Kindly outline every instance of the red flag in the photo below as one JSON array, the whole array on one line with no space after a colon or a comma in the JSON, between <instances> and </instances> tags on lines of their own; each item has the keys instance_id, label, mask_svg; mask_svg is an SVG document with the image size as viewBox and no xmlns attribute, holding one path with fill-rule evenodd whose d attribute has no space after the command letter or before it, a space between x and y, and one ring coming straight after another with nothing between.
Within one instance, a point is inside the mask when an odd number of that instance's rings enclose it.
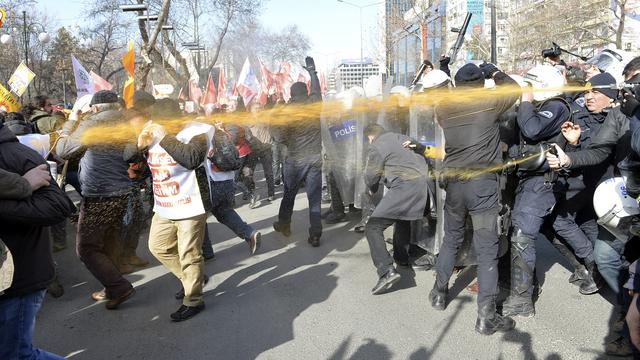
<instances>
[{"instance_id":1,"label":"red flag","mask_svg":"<svg viewBox=\"0 0 640 360\"><path fill-rule=\"evenodd\" d=\"M266 68L266 67L260 60L260 68L261 78L258 99L260 105L264 106L267 104L268 100L269 93L274 83L274 74Z\"/></svg>"},{"instance_id":2,"label":"red flag","mask_svg":"<svg viewBox=\"0 0 640 360\"><path fill-rule=\"evenodd\" d=\"M224 70L221 66L219 74L218 91L218 101L219 105L228 104L228 102L226 90L226 86L224 74Z\"/></svg>"},{"instance_id":3,"label":"red flag","mask_svg":"<svg viewBox=\"0 0 640 360\"><path fill-rule=\"evenodd\" d=\"M94 89L95 92L102 90L112 90L113 86L108 82L97 74L90 70L90 74Z\"/></svg>"},{"instance_id":4,"label":"red flag","mask_svg":"<svg viewBox=\"0 0 640 360\"><path fill-rule=\"evenodd\" d=\"M195 110L197 113L199 108L200 102L201 97L202 99L202 92L198 84L195 80L191 79L193 80L189 80L189 100L193 102L195 106Z\"/></svg>"},{"instance_id":5,"label":"red flag","mask_svg":"<svg viewBox=\"0 0 640 360\"><path fill-rule=\"evenodd\" d=\"M324 95L326 91L326 78L324 74L325 73L320 73L320 78L319 76L321 90L321 94Z\"/></svg>"},{"instance_id":6,"label":"red flag","mask_svg":"<svg viewBox=\"0 0 640 360\"><path fill-rule=\"evenodd\" d=\"M212 104L216 104L217 102L217 96L215 86L210 72L209 74L205 91L202 97L200 102L204 105Z\"/></svg>"},{"instance_id":7,"label":"red flag","mask_svg":"<svg viewBox=\"0 0 640 360\"><path fill-rule=\"evenodd\" d=\"M293 83L293 80L290 75L291 65L285 62L281 64L280 71L275 74L276 91L280 94L285 101L288 102L290 98L290 88Z\"/></svg>"}]
</instances>

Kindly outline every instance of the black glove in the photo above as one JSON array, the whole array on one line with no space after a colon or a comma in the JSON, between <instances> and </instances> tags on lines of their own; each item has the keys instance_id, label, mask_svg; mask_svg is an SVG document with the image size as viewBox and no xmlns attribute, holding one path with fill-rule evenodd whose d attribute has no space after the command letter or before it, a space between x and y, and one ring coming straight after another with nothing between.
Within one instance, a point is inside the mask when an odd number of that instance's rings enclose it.
<instances>
[{"instance_id":1,"label":"black glove","mask_svg":"<svg viewBox=\"0 0 640 360\"><path fill-rule=\"evenodd\" d=\"M637 97L638 92L640 92L640 86L637 86L633 91L626 89L621 90L621 109L620 107L621 112L625 114L626 116L631 117L640 109L640 102Z\"/></svg>"},{"instance_id":2,"label":"black glove","mask_svg":"<svg viewBox=\"0 0 640 360\"><path fill-rule=\"evenodd\" d=\"M494 64L485 62L485 63L480 64L479 67L482 71L484 75L485 79L491 79L495 73L499 72L500 71Z\"/></svg>"},{"instance_id":3,"label":"black glove","mask_svg":"<svg viewBox=\"0 0 640 360\"><path fill-rule=\"evenodd\" d=\"M448 67L448 66L450 63L451 58L448 56L442 56L439 62L440 62L440 67Z\"/></svg>"},{"instance_id":4,"label":"black glove","mask_svg":"<svg viewBox=\"0 0 640 360\"><path fill-rule=\"evenodd\" d=\"M307 56L305 59L305 63L306 65L304 68L309 72L313 72L316 70L315 65L314 59L311 57Z\"/></svg>"}]
</instances>

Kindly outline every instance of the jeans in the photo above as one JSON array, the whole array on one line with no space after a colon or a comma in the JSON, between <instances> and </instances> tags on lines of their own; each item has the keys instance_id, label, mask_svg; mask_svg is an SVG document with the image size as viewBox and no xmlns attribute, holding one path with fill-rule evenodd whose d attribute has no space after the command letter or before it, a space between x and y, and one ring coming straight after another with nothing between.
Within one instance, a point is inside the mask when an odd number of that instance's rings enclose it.
<instances>
[{"instance_id":1,"label":"jeans","mask_svg":"<svg viewBox=\"0 0 640 360\"><path fill-rule=\"evenodd\" d=\"M284 176L284 194L280 205L279 214L279 222L282 224L290 224L296 196L303 180L305 184L309 206L309 215L310 223L309 236L314 237L320 237L322 233L321 212L322 177L321 168L321 164L309 164L298 162L290 158L285 161Z\"/></svg>"},{"instance_id":2,"label":"jeans","mask_svg":"<svg viewBox=\"0 0 640 360\"><path fill-rule=\"evenodd\" d=\"M205 224L205 229L203 242L202 247L202 255L206 258L211 258L215 256L214 252L209 234L208 225L208 223Z\"/></svg>"},{"instance_id":3,"label":"jeans","mask_svg":"<svg viewBox=\"0 0 640 360\"><path fill-rule=\"evenodd\" d=\"M235 195L234 190L234 184L233 180L228 180L226 181L211 181L211 188L212 213L216 219L230 229L239 237L247 241L250 240L255 230L245 222L242 219L233 208L232 205Z\"/></svg>"},{"instance_id":4,"label":"jeans","mask_svg":"<svg viewBox=\"0 0 640 360\"><path fill-rule=\"evenodd\" d=\"M401 220L373 217L367 222L365 229L366 238L368 242L373 263L377 270L378 276L381 277L393 268L394 259L399 263L404 264L408 264L409 260L408 255L408 250L410 234L410 222L405 220ZM394 223L396 227L394 232L393 241L394 256L392 258L387 249L383 231Z\"/></svg>"},{"instance_id":5,"label":"jeans","mask_svg":"<svg viewBox=\"0 0 640 360\"><path fill-rule=\"evenodd\" d=\"M594 254L599 273L608 285L616 294L620 294L621 289L620 278L620 273L623 266L623 262L622 255L624 251L624 243L620 240L611 236L611 240L603 240L606 236L599 236L595 243L594 250Z\"/></svg>"},{"instance_id":6,"label":"jeans","mask_svg":"<svg viewBox=\"0 0 640 360\"><path fill-rule=\"evenodd\" d=\"M274 182L279 184L282 180L283 175L283 165L285 156L284 151L284 145L274 141L272 145L271 144L272 150L272 158L273 162L272 169L272 173L274 177Z\"/></svg>"},{"instance_id":7,"label":"jeans","mask_svg":"<svg viewBox=\"0 0 640 360\"><path fill-rule=\"evenodd\" d=\"M33 347L32 343L32 339L35 328L35 323L36 315L39 310L46 292L44 289L28 294L4 299L0 299L0 359L14 360L15 359L30 359L59 360L64 358L59 356Z\"/></svg>"},{"instance_id":8,"label":"jeans","mask_svg":"<svg viewBox=\"0 0 640 360\"><path fill-rule=\"evenodd\" d=\"M253 150L252 154L250 154L253 158L249 165L251 168L251 182L254 184L253 187L255 190L255 185L253 177L255 176L255 167L259 161L262 166L267 186L267 192L269 197L273 196L275 195L275 191L273 167L273 158L271 145L266 144Z\"/></svg>"}]
</instances>

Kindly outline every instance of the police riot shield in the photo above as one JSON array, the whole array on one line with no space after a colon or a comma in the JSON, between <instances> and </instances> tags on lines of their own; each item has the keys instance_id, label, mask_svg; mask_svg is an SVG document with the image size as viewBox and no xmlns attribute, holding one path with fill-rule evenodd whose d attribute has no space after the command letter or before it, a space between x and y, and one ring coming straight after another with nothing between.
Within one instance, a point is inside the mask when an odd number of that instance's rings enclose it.
<instances>
[{"instance_id":1,"label":"police riot shield","mask_svg":"<svg viewBox=\"0 0 640 360\"><path fill-rule=\"evenodd\" d=\"M350 97L349 92L344 92L337 95L338 101L325 105L334 107L342 105L342 111L337 112L331 111L332 115L328 115L324 111L322 118L322 137L326 158L326 167L332 174L343 204L346 206L357 202L357 183L361 181L363 165L361 159L363 155L363 130L365 115L351 111L348 101L340 101L340 97Z\"/></svg>"}]
</instances>

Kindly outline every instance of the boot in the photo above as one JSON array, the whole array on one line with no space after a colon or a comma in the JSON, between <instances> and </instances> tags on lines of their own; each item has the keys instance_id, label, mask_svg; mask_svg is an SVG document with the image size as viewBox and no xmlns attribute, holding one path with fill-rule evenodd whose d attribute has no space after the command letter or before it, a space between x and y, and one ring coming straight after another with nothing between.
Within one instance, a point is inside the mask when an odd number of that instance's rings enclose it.
<instances>
[{"instance_id":1,"label":"boot","mask_svg":"<svg viewBox=\"0 0 640 360\"><path fill-rule=\"evenodd\" d=\"M502 316L496 313L496 309L495 300L492 300L479 305L478 312L478 316L475 327L476 332L485 335L490 335L498 331L505 332L514 329L515 325L515 321L511 318Z\"/></svg>"},{"instance_id":2,"label":"boot","mask_svg":"<svg viewBox=\"0 0 640 360\"><path fill-rule=\"evenodd\" d=\"M515 295L511 294L503 304L502 315L510 317L517 316L525 317L526 318L535 316L535 310L531 297L525 294L523 295Z\"/></svg>"},{"instance_id":3,"label":"boot","mask_svg":"<svg viewBox=\"0 0 640 360\"><path fill-rule=\"evenodd\" d=\"M448 290L447 288L443 289L438 289L437 284L434 284L434 288L430 291L429 296L430 303L433 308L439 311L444 311L446 307L447 296Z\"/></svg>"},{"instance_id":4,"label":"boot","mask_svg":"<svg viewBox=\"0 0 640 360\"><path fill-rule=\"evenodd\" d=\"M594 261L585 261L585 265L588 275L580 284L579 292L584 295L588 295L593 294L599 291L602 286L602 282L598 272L597 267Z\"/></svg>"}]
</instances>

